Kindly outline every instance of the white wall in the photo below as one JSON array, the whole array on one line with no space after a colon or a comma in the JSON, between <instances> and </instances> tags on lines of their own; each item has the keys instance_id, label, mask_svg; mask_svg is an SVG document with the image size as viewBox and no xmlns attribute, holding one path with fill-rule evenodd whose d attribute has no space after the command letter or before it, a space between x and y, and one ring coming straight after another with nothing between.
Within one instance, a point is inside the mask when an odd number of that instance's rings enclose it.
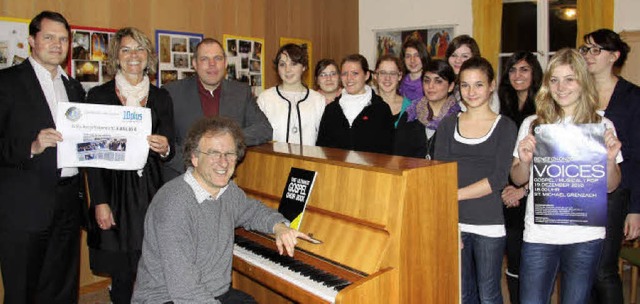
<instances>
[{"instance_id":1,"label":"white wall","mask_svg":"<svg viewBox=\"0 0 640 304\"><path fill-rule=\"evenodd\" d=\"M375 43L374 30L385 29L397 29L423 27L433 25L455 25L455 35L466 34L472 35L472 21L471 0L359 0L359 50L369 61L370 65L374 65L375 53ZM614 30L618 32L624 30L640 30L640 20L637 15L640 10L640 0L614 0Z\"/></svg>"},{"instance_id":2,"label":"white wall","mask_svg":"<svg viewBox=\"0 0 640 304\"><path fill-rule=\"evenodd\" d=\"M434 25L454 25L454 35L467 34L472 35L472 23L471 0L359 0L359 45L360 53L366 57L371 67L375 64L375 30L390 29L419 28Z\"/></svg>"},{"instance_id":3,"label":"white wall","mask_svg":"<svg viewBox=\"0 0 640 304\"><path fill-rule=\"evenodd\" d=\"M616 32L620 32L624 30L629 31L636 30L640 30L640 21L638 18L638 14L640 11L640 1L636 0L614 0L614 29Z\"/></svg>"}]
</instances>

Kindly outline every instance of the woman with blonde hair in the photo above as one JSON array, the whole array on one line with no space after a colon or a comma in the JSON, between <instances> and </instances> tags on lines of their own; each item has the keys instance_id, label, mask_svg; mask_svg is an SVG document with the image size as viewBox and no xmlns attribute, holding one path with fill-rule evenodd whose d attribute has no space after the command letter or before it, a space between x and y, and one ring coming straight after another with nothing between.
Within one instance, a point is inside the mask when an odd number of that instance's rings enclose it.
<instances>
[{"instance_id":1,"label":"woman with blonde hair","mask_svg":"<svg viewBox=\"0 0 640 304\"><path fill-rule=\"evenodd\" d=\"M557 223L551 224L536 223L534 217L534 195L529 195L526 206L524 239L520 269L520 303L549 303L557 271L562 273L561 292L561 303L587 303L595 277L605 235L605 226ZM543 124L563 124L567 125L590 124L605 124L606 130L603 135L606 152L606 177L607 191L611 192L616 189L620 182L620 169L617 163L622 161L620 150L621 144L615 134L613 123L598 113L597 95L593 81L588 71L586 62L576 50L562 49L555 54L550 61L539 92L536 98L536 114L525 119L521 126L518 137L518 144L513 153L514 158L511 170L511 178L516 185L529 184L529 188L533 190L533 155L537 142L532 130Z\"/></svg>"},{"instance_id":2,"label":"woman with blonde hair","mask_svg":"<svg viewBox=\"0 0 640 304\"><path fill-rule=\"evenodd\" d=\"M107 69L114 79L90 90L87 99L88 103L146 108L151 109L152 134L147 137L149 148L147 160L143 168L139 170L118 170L91 168L87 170L92 213L88 235L88 243L90 250L90 266L95 273L110 275L112 281L110 293L112 303L130 303L142 246L143 226L147 209L155 193L165 182L162 172L162 163L170 160L174 153L172 138L174 138L173 105L167 90L157 88L150 83L148 73L154 74L157 60L153 46L148 38L138 29L127 27L117 31L111 41L108 54ZM113 150L126 149L125 143L117 142Z\"/></svg>"}]
</instances>

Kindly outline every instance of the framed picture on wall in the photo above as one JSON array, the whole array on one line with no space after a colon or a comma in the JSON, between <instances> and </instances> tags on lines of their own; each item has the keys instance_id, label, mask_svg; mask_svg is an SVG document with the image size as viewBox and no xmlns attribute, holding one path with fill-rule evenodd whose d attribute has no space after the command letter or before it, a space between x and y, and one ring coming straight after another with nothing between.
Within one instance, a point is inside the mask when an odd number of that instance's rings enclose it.
<instances>
[{"instance_id":1,"label":"framed picture on wall","mask_svg":"<svg viewBox=\"0 0 640 304\"><path fill-rule=\"evenodd\" d=\"M2 69L19 64L25 60L29 56L28 31L29 19L25 19L5 17L0 17L0 69Z\"/></svg>"},{"instance_id":2,"label":"framed picture on wall","mask_svg":"<svg viewBox=\"0 0 640 304\"><path fill-rule=\"evenodd\" d=\"M194 75L195 72L192 66L192 61L197 44L203 39L203 34L183 32L160 30L156 30L156 50L159 62L156 82L159 87L172 81L187 78Z\"/></svg>"},{"instance_id":3,"label":"framed picture on wall","mask_svg":"<svg viewBox=\"0 0 640 304\"><path fill-rule=\"evenodd\" d=\"M424 42L427 49L432 58L444 58L446 50L451 40L454 36L454 25L438 25L436 26L429 26L421 28L399 29L385 29L375 31L376 53L377 57L388 54L400 56L402 44L407 40L412 38Z\"/></svg>"},{"instance_id":4,"label":"framed picture on wall","mask_svg":"<svg viewBox=\"0 0 640 304\"><path fill-rule=\"evenodd\" d=\"M308 69L304 72L303 77L307 86L311 88L313 87L313 78L314 62L312 54L312 44L311 40L294 38L280 37L280 46L290 43L296 44L300 46L307 51L308 59Z\"/></svg>"},{"instance_id":5,"label":"framed picture on wall","mask_svg":"<svg viewBox=\"0 0 640 304\"><path fill-rule=\"evenodd\" d=\"M107 73L106 63L108 58L108 50L109 42L117 30L111 29L79 26L71 25L71 45L69 51L67 65L67 71L69 75L79 81L83 86L86 91L93 87L101 84L110 81L113 77Z\"/></svg>"},{"instance_id":6,"label":"framed picture on wall","mask_svg":"<svg viewBox=\"0 0 640 304\"><path fill-rule=\"evenodd\" d=\"M248 83L251 88L253 95L258 96L264 89L264 39L252 37L239 36L223 34L223 47L227 56L227 68L226 79L235 80Z\"/></svg>"}]
</instances>

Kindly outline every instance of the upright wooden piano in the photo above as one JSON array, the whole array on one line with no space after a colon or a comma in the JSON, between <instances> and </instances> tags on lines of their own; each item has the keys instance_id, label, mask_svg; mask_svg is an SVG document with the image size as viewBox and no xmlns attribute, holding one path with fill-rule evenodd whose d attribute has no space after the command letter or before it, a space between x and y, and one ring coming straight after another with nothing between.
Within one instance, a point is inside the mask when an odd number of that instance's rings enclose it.
<instances>
[{"instance_id":1,"label":"upright wooden piano","mask_svg":"<svg viewBox=\"0 0 640 304\"><path fill-rule=\"evenodd\" d=\"M316 171L317 175L300 230L324 242L318 245L299 240L293 261L275 261L245 249L237 242L234 252L233 271L233 286L254 296L259 303L459 303L459 271L457 187L457 173L456 164L376 154L280 143L271 143L248 149L245 159L238 167L235 180L247 194L277 209L291 166ZM260 235L240 229L236 232L236 238L268 248L275 249L275 242Z\"/></svg>"}]
</instances>

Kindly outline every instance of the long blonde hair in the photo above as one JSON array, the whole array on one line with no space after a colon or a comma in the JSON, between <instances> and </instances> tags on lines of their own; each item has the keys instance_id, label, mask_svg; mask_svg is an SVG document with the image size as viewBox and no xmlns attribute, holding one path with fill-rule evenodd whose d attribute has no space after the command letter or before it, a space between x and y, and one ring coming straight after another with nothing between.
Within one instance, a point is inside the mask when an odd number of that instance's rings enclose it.
<instances>
[{"instance_id":1,"label":"long blonde hair","mask_svg":"<svg viewBox=\"0 0 640 304\"><path fill-rule=\"evenodd\" d=\"M576 124L593 123L597 123L601 121L601 116L597 114L598 105L597 93L592 75L588 72L586 63L577 50L565 48L558 51L551 59L544 75L541 87L535 99L537 119L532 122L532 128L540 124L545 124L556 123L564 118L565 114L562 108L556 103L552 97L550 89L550 79L553 71L558 67L562 65L569 65L572 70L576 75L577 81L581 88L581 93L578 99L572 119L572 123Z\"/></svg>"}]
</instances>

